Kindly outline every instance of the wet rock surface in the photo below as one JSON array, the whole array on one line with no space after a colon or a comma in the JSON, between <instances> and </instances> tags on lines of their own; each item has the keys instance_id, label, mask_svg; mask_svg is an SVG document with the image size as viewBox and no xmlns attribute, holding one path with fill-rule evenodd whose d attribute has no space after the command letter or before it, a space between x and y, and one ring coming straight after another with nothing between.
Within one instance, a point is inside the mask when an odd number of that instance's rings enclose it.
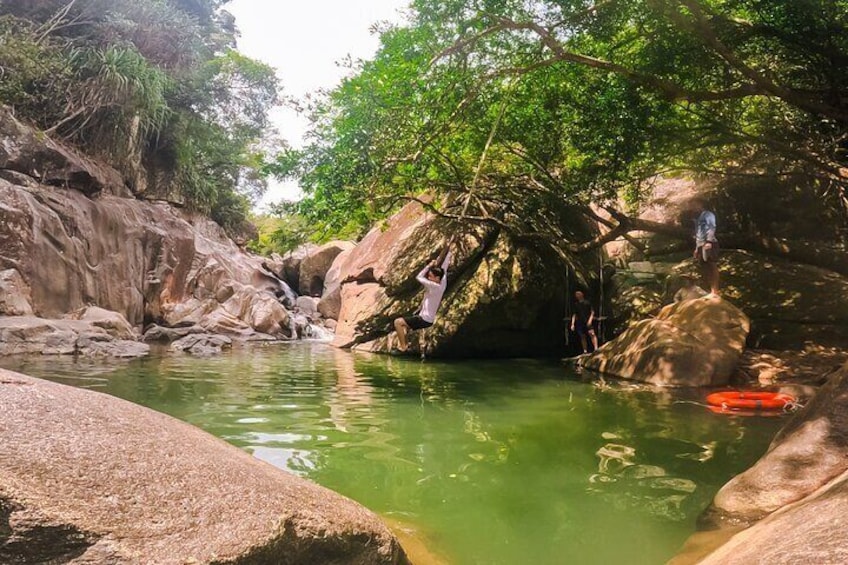
<instances>
[{"instance_id":1,"label":"wet rock surface","mask_svg":"<svg viewBox=\"0 0 848 565\"><path fill-rule=\"evenodd\" d=\"M408 562L397 540L375 515L349 499L275 468L226 443L173 418L104 394L55 384L0 369L0 523L0 563L135 563L180 564L184 563L283 564L318 563L401 564Z\"/></svg>"},{"instance_id":2,"label":"wet rock surface","mask_svg":"<svg viewBox=\"0 0 848 565\"><path fill-rule=\"evenodd\" d=\"M170 345L169 350L172 351L183 352L199 356L205 356L219 354L225 349L231 348L232 344L232 340L226 336L209 334L198 333L185 336L175 341Z\"/></svg>"}]
</instances>

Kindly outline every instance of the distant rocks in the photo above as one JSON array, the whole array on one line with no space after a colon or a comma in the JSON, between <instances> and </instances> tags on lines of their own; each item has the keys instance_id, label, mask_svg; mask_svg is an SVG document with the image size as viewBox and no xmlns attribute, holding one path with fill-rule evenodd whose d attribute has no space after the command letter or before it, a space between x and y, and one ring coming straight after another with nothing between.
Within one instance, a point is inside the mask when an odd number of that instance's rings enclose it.
<instances>
[{"instance_id":1,"label":"distant rocks","mask_svg":"<svg viewBox=\"0 0 848 565\"><path fill-rule=\"evenodd\" d=\"M717 297L707 296L666 306L655 318L636 322L615 339L579 361L584 368L622 378L663 386L718 386L727 384L734 372L744 349L751 323L745 314L727 301Z\"/></svg>"},{"instance_id":2,"label":"distant rocks","mask_svg":"<svg viewBox=\"0 0 848 565\"><path fill-rule=\"evenodd\" d=\"M237 340L293 339L319 331L299 331L292 314L303 313L311 325L323 321L316 308L326 274L336 256L354 245L344 241L306 248L292 270L283 258L266 260L243 250L219 226L207 218L157 200L156 190L131 193L116 170L93 160L16 120L9 109L0 108L0 316L82 320L120 340L136 340L144 325L173 329L196 326L194 333L222 334ZM102 340L92 333L91 348L78 346L71 337L80 333L62 321L46 345L32 344L29 351L107 351ZM300 312L291 286L300 287L301 261L304 284L300 294L316 295L306 311ZM144 337L146 341L173 341L182 337L160 333ZM28 349L17 342L1 345L5 351Z\"/></svg>"},{"instance_id":3,"label":"distant rocks","mask_svg":"<svg viewBox=\"0 0 848 565\"><path fill-rule=\"evenodd\" d=\"M325 289L325 279L335 260L342 252L353 250L355 243L344 241L331 241L307 253L300 262L299 271L299 293L306 296L321 297Z\"/></svg>"},{"instance_id":4,"label":"distant rocks","mask_svg":"<svg viewBox=\"0 0 848 565\"><path fill-rule=\"evenodd\" d=\"M171 344L169 349L172 351L189 353L193 355L204 356L219 354L225 349L231 348L232 344L232 340L226 336L209 334L198 333L185 336L175 341Z\"/></svg>"},{"instance_id":5,"label":"distant rocks","mask_svg":"<svg viewBox=\"0 0 848 565\"><path fill-rule=\"evenodd\" d=\"M52 383L0 369L0 402L3 424L0 428L0 516L2 520L0 563L144 563L173 564L334 563L403 565L409 562L397 540L377 516L351 500L257 460L248 453L176 419L108 395Z\"/></svg>"},{"instance_id":6,"label":"distant rocks","mask_svg":"<svg viewBox=\"0 0 848 565\"><path fill-rule=\"evenodd\" d=\"M0 317L0 356L21 354L66 355L80 355L90 357L121 357L128 358L146 356L150 350L149 345L134 340L120 339L120 332L100 327L90 320L66 319L50 320L29 316L17 316L13 317Z\"/></svg>"}]
</instances>

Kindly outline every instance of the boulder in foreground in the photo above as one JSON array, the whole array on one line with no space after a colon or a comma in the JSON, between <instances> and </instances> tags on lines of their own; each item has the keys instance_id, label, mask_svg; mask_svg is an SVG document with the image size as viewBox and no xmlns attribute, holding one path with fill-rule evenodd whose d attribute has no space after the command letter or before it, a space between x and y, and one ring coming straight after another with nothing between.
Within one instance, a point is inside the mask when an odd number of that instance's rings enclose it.
<instances>
[{"instance_id":1,"label":"boulder in foreground","mask_svg":"<svg viewBox=\"0 0 848 565\"><path fill-rule=\"evenodd\" d=\"M409 563L397 540L373 513L344 497L263 463L245 452L183 422L120 399L0 370L0 521L0 563L155 563L302 564L307 563L402 564Z\"/></svg>"},{"instance_id":2,"label":"boulder in foreground","mask_svg":"<svg viewBox=\"0 0 848 565\"><path fill-rule=\"evenodd\" d=\"M848 471L848 364L838 371L804 408L793 416L776 436L765 455L749 469L730 480L716 495L709 514L744 522L756 520L787 505L810 495L832 480Z\"/></svg>"},{"instance_id":3,"label":"boulder in foreground","mask_svg":"<svg viewBox=\"0 0 848 565\"><path fill-rule=\"evenodd\" d=\"M699 563L720 565L758 563L781 564L840 564L848 562L848 531L842 526L848 509L848 364L846 364L808 404L803 410L796 414L778 434L766 454L750 469L732 479L717 494L705 520L710 525L729 523L746 523L767 516L751 527L737 534Z\"/></svg>"},{"instance_id":4,"label":"boulder in foreground","mask_svg":"<svg viewBox=\"0 0 848 565\"><path fill-rule=\"evenodd\" d=\"M662 309L656 318L635 323L614 340L604 345L581 361L582 366L588 369L622 378L663 386L725 386L734 372L743 351L751 323L744 313L727 301L715 296L707 296L702 298L671 304Z\"/></svg>"}]
</instances>

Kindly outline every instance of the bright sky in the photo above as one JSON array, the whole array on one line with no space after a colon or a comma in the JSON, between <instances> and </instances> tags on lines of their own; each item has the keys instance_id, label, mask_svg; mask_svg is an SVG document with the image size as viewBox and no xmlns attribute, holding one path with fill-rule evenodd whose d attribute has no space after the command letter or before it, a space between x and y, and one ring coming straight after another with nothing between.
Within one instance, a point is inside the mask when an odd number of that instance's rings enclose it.
<instances>
[{"instance_id":1,"label":"bright sky","mask_svg":"<svg viewBox=\"0 0 848 565\"><path fill-rule=\"evenodd\" d=\"M403 22L402 10L408 5L408 0L233 0L224 7L234 15L240 32L239 49L242 53L271 65L277 69L286 96L299 98L320 88L328 88L337 84L347 71L336 63L349 55L355 59L367 59L373 56L378 46L378 37L370 33L369 28L375 23L383 21ZM291 109L279 108L272 112L273 119L282 136L293 146L301 147L308 121ZM278 183L272 182L259 207L284 199L297 199L301 192L295 183Z\"/></svg>"}]
</instances>

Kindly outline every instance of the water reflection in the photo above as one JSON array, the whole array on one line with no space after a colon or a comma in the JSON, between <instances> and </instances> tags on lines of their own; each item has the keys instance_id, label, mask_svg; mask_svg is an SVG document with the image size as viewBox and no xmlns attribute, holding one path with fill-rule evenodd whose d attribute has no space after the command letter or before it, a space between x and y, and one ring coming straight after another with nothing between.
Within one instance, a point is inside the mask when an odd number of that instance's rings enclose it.
<instances>
[{"instance_id":1,"label":"water reflection","mask_svg":"<svg viewBox=\"0 0 848 565\"><path fill-rule=\"evenodd\" d=\"M397 516L427 531L437 550L457 563L663 563L694 529L694 520L722 483L751 464L763 452L780 421L729 418L706 411L682 393L607 382L600 386L583 382L556 363L529 361L483 361L449 364L343 352L321 343L254 347L211 358L168 356L112 364L71 359L19 360L0 359L0 364L77 386L91 387L172 414L251 452L260 459L334 489L385 515ZM616 543L609 543L610 532L615 532Z\"/></svg>"}]
</instances>

